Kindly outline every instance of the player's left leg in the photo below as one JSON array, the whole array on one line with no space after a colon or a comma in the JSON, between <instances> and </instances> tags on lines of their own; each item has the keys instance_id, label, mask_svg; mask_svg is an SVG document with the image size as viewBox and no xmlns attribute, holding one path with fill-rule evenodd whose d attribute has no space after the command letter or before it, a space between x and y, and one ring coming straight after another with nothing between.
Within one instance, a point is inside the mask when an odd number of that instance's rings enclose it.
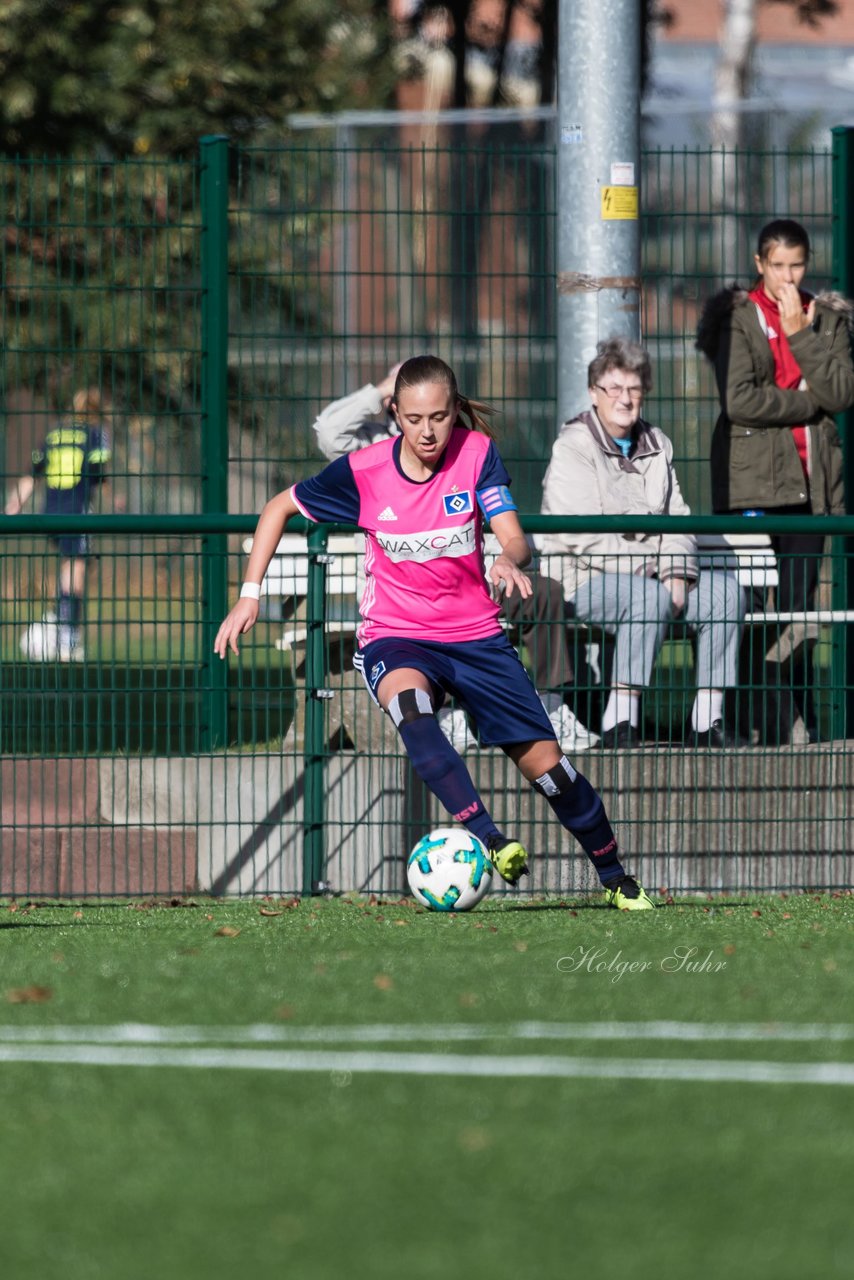
<instances>
[{"instance_id":1,"label":"player's left leg","mask_svg":"<svg viewBox=\"0 0 854 1280\"><path fill-rule=\"evenodd\" d=\"M437 718L433 684L427 673L415 667L397 667L384 675L377 685L375 697L394 723L415 772L454 818L488 847L500 837L495 822L485 806L461 757L443 732ZM392 662L386 650L386 663Z\"/></svg>"},{"instance_id":2,"label":"player's left leg","mask_svg":"<svg viewBox=\"0 0 854 1280\"><path fill-rule=\"evenodd\" d=\"M505 750L535 790L545 797L562 825L572 834L587 854L603 886L608 904L626 910L647 910L654 905L638 882L627 874L620 860L617 839L606 813L602 799L586 778L576 770L554 742L542 741L508 745Z\"/></svg>"},{"instance_id":3,"label":"player's left leg","mask_svg":"<svg viewBox=\"0 0 854 1280\"><path fill-rule=\"evenodd\" d=\"M562 752L538 696L514 649L502 636L483 642L473 642L457 663L455 675L469 704L473 705L483 741L500 745L535 789L545 796L562 825L577 839L595 867L611 905L633 910L648 909L653 905L636 881L627 874L619 859L617 841L600 798L583 774L579 775ZM505 879L512 880L503 869L505 856L512 861L517 880L526 859L523 847L515 842L507 842L514 847L510 854L491 850L492 860Z\"/></svg>"},{"instance_id":4,"label":"player's left leg","mask_svg":"<svg viewBox=\"0 0 854 1280\"><path fill-rule=\"evenodd\" d=\"M60 551L62 556L58 575L57 608L58 630L58 655L61 660L71 660L82 657L81 635L86 569L86 539L61 539Z\"/></svg>"}]
</instances>

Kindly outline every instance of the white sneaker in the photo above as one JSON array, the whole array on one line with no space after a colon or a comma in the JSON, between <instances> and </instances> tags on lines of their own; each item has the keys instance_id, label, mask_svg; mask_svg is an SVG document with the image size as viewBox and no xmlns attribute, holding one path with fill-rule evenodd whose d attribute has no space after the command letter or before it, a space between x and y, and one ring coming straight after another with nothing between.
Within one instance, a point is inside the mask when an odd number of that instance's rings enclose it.
<instances>
[{"instance_id":1,"label":"white sneaker","mask_svg":"<svg viewBox=\"0 0 854 1280\"><path fill-rule=\"evenodd\" d=\"M48 612L43 615L42 621L29 626L22 635L20 642L20 648L25 657L32 661L53 661L57 656L58 636L57 619L55 614Z\"/></svg>"},{"instance_id":2,"label":"white sneaker","mask_svg":"<svg viewBox=\"0 0 854 1280\"><path fill-rule=\"evenodd\" d=\"M600 740L599 735L585 728L567 705L563 703L557 694L546 694L541 696L541 700L546 710L558 741L565 752L576 753L593 748Z\"/></svg>"},{"instance_id":3,"label":"white sneaker","mask_svg":"<svg viewBox=\"0 0 854 1280\"><path fill-rule=\"evenodd\" d=\"M442 707L437 714L437 720L444 735L455 750L460 754L477 748L477 741L469 729L465 713L461 708Z\"/></svg>"},{"instance_id":4,"label":"white sneaker","mask_svg":"<svg viewBox=\"0 0 854 1280\"><path fill-rule=\"evenodd\" d=\"M64 663L73 662L82 662L86 656L82 645L78 644L69 645L59 644L56 650L56 656L57 660Z\"/></svg>"}]
</instances>

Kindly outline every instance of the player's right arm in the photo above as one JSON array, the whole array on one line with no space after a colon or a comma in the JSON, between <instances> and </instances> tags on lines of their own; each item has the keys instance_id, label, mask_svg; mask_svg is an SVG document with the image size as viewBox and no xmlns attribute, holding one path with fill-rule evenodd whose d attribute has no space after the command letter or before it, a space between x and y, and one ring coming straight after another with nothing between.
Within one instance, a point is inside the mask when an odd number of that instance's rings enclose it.
<instances>
[{"instance_id":1,"label":"player's right arm","mask_svg":"<svg viewBox=\"0 0 854 1280\"><path fill-rule=\"evenodd\" d=\"M237 637L249 631L258 619L260 587L288 520L299 511L289 489L279 493L266 504L260 516L253 539L253 544L244 581L244 589L250 587L250 594L242 594L221 625L215 639L214 650L221 658L225 658L229 649L234 653L238 654Z\"/></svg>"}]
</instances>

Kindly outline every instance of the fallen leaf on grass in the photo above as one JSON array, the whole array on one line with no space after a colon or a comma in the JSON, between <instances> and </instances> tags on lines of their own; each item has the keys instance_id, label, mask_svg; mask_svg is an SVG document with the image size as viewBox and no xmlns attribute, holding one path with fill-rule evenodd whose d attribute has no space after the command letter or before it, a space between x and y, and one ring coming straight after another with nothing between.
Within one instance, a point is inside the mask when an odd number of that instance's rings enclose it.
<instances>
[{"instance_id":1,"label":"fallen leaf on grass","mask_svg":"<svg viewBox=\"0 0 854 1280\"><path fill-rule=\"evenodd\" d=\"M231 926L225 925L214 932L214 936L218 936L231 938L239 936L240 930Z\"/></svg>"},{"instance_id":2,"label":"fallen leaf on grass","mask_svg":"<svg viewBox=\"0 0 854 1280\"><path fill-rule=\"evenodd\" d=\"M391 976L384 974L377 974L373 980L373 985L380 990L391 990L394 986L394 981Z\"/></svg>"},{"instance_id":3,"label":"fallen leaf on grass","mask_svg":"<svg viewBox=\"0 0 854 1280\"><path fill-rule=\"evenodd\" d=\"M513 943L514 949L519 952L523 952L527 951L528 947L527 943L523 941L517 941Z\"/></svg>"},{"instance_id":4,"label":"fallen leaf on grass","mask_svg":"<svg viewBox=\"0 0 854 1280\"><path fill-rule=\"evenodd\" d=\"M260 908L258 913L262 916L267 917L276 917L280 916L284 913L279 910Z\"/></svg>"},{"instance_id":5,"label":"fallen leaf on grass","mask_svg":"<svg viewBox=\"0 0 854 1280\"><path fill-rule=\"evenodd\" d=\"M457 1137L458 1146L464 1151L474 1153L485 1150L490 1147L492 1141L487 1131L479 1127L471 1127L462 1130Z\"/></svg>"},{"instance_id":6,"label":"fallen leaf on grass","mask_svg":"<svg viewBox=\"0 0 854 1280\"><path fill-rule=\"evenodd\" d=\"M26 987L7 990L6 995L7 1002L15 1004L34 1003L43 1003L52 999L53 992L51 988L37 985L31 985Z\"/></svg>"}]
</instances>

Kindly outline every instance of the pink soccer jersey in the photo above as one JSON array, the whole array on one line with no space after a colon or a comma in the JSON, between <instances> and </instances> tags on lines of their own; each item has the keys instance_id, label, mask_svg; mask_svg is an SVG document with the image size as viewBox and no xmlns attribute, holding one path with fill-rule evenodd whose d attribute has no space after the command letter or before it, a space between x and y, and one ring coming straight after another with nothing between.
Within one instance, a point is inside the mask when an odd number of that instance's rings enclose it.
<instances>
[{"instance_id":1,"label":"pink soccer jersey","mask_svg":"<svg viewBox=\"0 0 854 1280\"><path fill-rule=\"evenodd\" d=\"M390 439L337 459L312 479L295 484L290 492L301 512L310 520L357 524L367 534L365 560L366 586L359 606L363 621L357 635L360 646L386 636L452 642L480 639L501 632L497 620L499 607L492 599L483 573L482 520L516 508L509 490L509 476L494 444L483 434L455 426L438 470L425 481L416 482L404 475L399 462L401 437Z\"/></svg>"}]
</instances>

